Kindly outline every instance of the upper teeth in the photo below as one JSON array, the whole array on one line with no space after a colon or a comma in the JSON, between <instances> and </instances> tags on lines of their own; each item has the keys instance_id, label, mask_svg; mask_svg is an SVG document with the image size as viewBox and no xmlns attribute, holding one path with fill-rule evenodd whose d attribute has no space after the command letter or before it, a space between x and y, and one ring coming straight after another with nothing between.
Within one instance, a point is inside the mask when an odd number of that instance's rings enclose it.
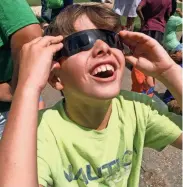
<instances>
[{"instance_id":1,"label":"upper teeth","mask_svg":"<svg viewBox=\"0 0 183 187\"><path fill-rule=\"evenodd\" d=\"M108 64L104 65L101 65L97 67L93 70L92 75L95 75L101 72L106 72L104 71L110 70L114 72L114 67L112 65Z\"/></svg>"}]
</instances>

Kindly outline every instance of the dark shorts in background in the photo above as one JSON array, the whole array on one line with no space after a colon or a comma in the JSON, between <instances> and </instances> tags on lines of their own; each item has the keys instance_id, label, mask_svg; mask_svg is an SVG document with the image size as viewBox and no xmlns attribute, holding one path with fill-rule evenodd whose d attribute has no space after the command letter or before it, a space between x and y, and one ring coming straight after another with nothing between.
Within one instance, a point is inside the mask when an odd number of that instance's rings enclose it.
<instances>
[{"instance_id":1,"label":"dark shorts in background","mask_svg":"<svg viewBox=\"0 0 183 187\"><path fill-rule=\"evenodd\" d=\"M153 38L159 42L161 44L162 44L163 38L164 33L163 35L163 33L159 31L150 30L148 31L143 31L141 32Z\"/></svg>"}]
</instances>

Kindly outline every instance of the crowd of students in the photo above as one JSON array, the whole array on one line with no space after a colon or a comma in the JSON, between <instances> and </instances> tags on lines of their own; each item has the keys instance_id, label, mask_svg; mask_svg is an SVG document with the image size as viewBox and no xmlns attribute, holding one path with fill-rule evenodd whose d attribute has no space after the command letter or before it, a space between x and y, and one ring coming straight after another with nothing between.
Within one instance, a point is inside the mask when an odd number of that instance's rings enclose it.
<instances>
[{"instance_id":1,"label":"crowd of students","mask_svg":"<svg viewBox=\"0 0 183 187\"><path fill-rule=\"evenodd\" d=\"M170 144L178 148L182 148L182 133L181 129L182 117L171 112L160 103L145 95L153 96L155 78L162 82L168 89L167 94L170 99L165 101L171 106L176 106L176 113L180 114L182 105L182 67L182 45L175 37L176 28L182 20L172 15L171 1L159 1L143 0L135 7L141 20L141 33L121 30L121 16L103 4L72 4L57 12L57 16L51 21L50 25L46 25L46 36L42 37L45 24L41 26L26 2L21 0L0 0L0 123L0 133L3 137L0 141L0 186L6 187L13 186L42 186L67 187L90 186L94 187L99 185L131 187L137 187L139 183L140 169L143 151L143 147L150 147L160 151ZM53 107L38 112L41 93L48 81L56 89L63 93L64 98ZM137 79L135 86L141 84L140 94L133 92L121 91L121 84L126 61L133 66L132 75L136 78L142 78L141 83ZM124 45L128 46L131 52L125 55L123 50ZM174 42L167 43L169 36L174 34Z\"/></svg>"}]
</instances>

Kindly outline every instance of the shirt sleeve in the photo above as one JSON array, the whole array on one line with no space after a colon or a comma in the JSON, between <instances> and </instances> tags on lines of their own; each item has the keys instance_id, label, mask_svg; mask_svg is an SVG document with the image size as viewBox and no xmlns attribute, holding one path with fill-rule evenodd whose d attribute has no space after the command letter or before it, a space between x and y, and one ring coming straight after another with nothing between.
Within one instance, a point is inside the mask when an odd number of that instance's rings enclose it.
<instances>
[{"instance_id":1,"label":"shirt sleeve","mask_svg":"<svg viewBox=\"0 0 183 187\"><path fill-rule=\"evenodd\" d=\"M182 132L179 127L181 127L182 123L182 117L173 113L168 112L168 108L166 107L165 106L163 102L156 102L152 100L152 104L151 104L148 118L147 123L146 129L144 146L152 148L157 150L160 151L168 145L172 144L181 134Z\"/></svg>"},{"instance_id":2,"label":"shirt sleeve","mask_svg":"<svg viewBox=\"0 0 183 187\"><path fill-rule=\"evenodd\" d=\"M7 42L9 38L13 33L26 26L32 24L39 23L35 16L33 12L27 3L26 0L0 0L0 42L1 46Z\"/></svg>"}]
</instances>

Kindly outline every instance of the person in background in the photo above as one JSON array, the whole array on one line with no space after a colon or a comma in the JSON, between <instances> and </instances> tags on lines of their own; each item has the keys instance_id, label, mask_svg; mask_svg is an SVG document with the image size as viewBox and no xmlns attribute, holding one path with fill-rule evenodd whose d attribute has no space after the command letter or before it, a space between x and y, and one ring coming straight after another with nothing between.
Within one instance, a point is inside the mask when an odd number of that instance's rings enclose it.
<instances>
[{"instance_id":1,"label":"person in background","mask_svg":"<svg viewBox=\"0 0 183 187\"><path fill-rule=\"evenodd\" d=\"M183 44L181 43L180 42L177 38L177 30L178 26L182 25L183 21L182 15L182 11L178 8L176 11L179 15L180 16L176 16L172 15L169 19L166 25L163 41L163 45L166 50L171 54L176 52L177 51L181 51L183 48Z\"/></svg>"},{"instance_id":2,"label":"person in background","mask_svg":"<svg viewBox=\"0 0 183 187\"><path fill-rule=\"evenodd\" d=\"M45 21L47 20L45 20L40 16L36 16L36 17L38 20L42 29L42 30L44 34L45 29L50 25Z\"/></svg>"},{"instance_id":3,"label":"person in background","mask_svg":"<svg viewBox=\"0 0 183 187\"><path fill-rule=\"evenodd\" d=\"M140 18L141 22L141 32L155 39L161 44L163 39L163 34L165 30L165 27L166 23L170 16L172 9L172 4L171 0L141 0L141 1L137 9L137 13Z\"/></svg>"},{"instance_id":4,"label":"person in background","mask_svg":"<svg viewBox=\"0 0 183 187\"><path fill-rule=\"evenodd\" d=\"M149 96L149 97L153 97L154 95L155 79L153 77L149 76L147 76L136 68L134 67L132 67L131 75L132 83L132 87L131 91L132 91L145 94Z\"/></svg>"},{"instance_id":5,"label":"person in background","mask_svg":"<svg viewBox=\"0 0 183 187\"><path fill-rule=\"evenodd\" d=\"M8 112L10 109L12 98L13 93L16 87L18 79L19 63L20 50L25 43L29 42L33 39L42 36L42 31L38 21L35 16L31 9L25 0L15 0L17 1L11 0L0 0L0 139L4 128L4 124L6 123L7 117Z\"/></svg>"},{"instance_id":6,"label":"person in background","mask_svg":"<svg viewBox=\"0 0 183 187\"><path fill-rule=\"evenodd\" d=\"M63 5L61 5L61 7L56 8L52 9L47 7L47 3L46 1L48 0L41 0L42 9L41 10L41 17L45 20L46 20L47 23L50 23L60 12L61 11L66 7L69 5L73 4L73 0L63 0Z\"/></svg>"},{"instance_id":7,"label":"person in background","mask_svg":"<svg viewBox=\"0 0 183 187\"><path fill-rule=\"evenodd\" d=\"M177 0L172 0L172 10L170 14L170 16L174 15L176 11L177 7Z\"/></svg>"},{"instance_id":8,"label":"person in background","mask_svg":"<svg viewBox=\"0 0 183 187\"><path fill-rule=\"evenodd\" d=\"M114 6L113 8L116 13L121 16L125 16L127 18L125 28L130 31L133 31L135 18L137 17L137 15L136 10L140 2L140 0L115 0L114 2Z\"/></svg>"},{"instance_id":9,"label":"person in background","mask_svg":"<svg viewBox=\"0 0 183 187\"><path fill-rule=\"evenodd\" d=\"M8 114L8 112L10 108L10 103L12 100L11 88L10 83L9 81L5 82L4 81L0 83L0 138L1 140L1 136L4 129L4 126L6 122ZM2 48L3 47L0 47L0 51ZM0 68L1 70L1 66Z\"/></svg>"}]
</instances>

